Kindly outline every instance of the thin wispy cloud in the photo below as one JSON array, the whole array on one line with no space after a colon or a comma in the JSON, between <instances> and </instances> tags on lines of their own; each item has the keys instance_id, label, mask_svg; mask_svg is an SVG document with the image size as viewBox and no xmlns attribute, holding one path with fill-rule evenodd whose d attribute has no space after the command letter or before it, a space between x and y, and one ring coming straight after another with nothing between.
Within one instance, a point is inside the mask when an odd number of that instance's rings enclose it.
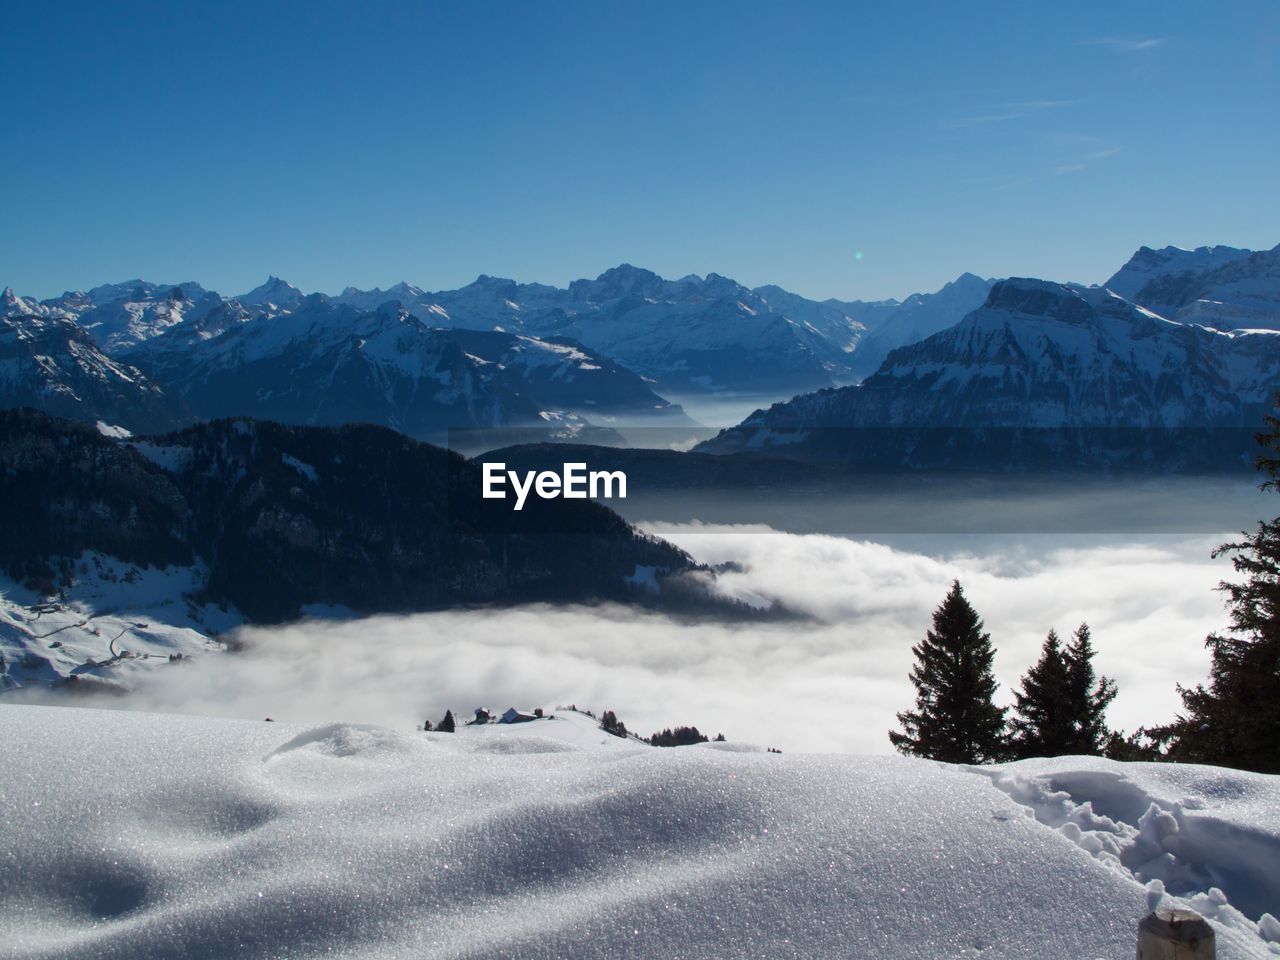
<instances>
[{"instance_id":1,"label":"thin wispy cloud","mask_svg":"<svg viewBox=\"0 0 1280 960\"><path fill-rule=\"evenodd\" d=\"M1043 112L1071 105L1079 101L1067 100L1043 100L1017 101L993 106L983 112L951 119L943 123L944 129L959 129L1028 118Z\"/></svg>"},{"instance_id":2,"label":"thin wispy cloud","mask_svg":"<svg viewBox=\"0 0 1280 960\"><path fill-rule=\"evenodd\" d=\"M1095 163L1115 156L1122 152L1122 148L1118 146L1111 146L1087 152L1054 165L1048 172L1050 176L1059 176L1071 174L1086 170Z\"/></svg>"},{"instance_id":3,"label":"thin wispy cloud","mask_svg":"<svg viewBox=\"0 0 1280 960\"><path fill-rule=\"evenodd\" d=\"M1133 53L1149 50L1161 46L1167 42L1169 38L1165 37L1133 38L1104 37L1088 41L1092 45L1105 47L1119 53Z\"/></svg>"},{"instance_id":4,"label":"thin wispy cloud","mask_svg":"<svg viewBox=\"0 0 1280 960\"><path fill-rule=\"evenodd\" d=\"M1116 145L1108 145L1096 138L1079 135L1068 135L1052 134L1049 139L1056 145L1068 144L1097 145L1092 149L1081 152L1063 151L1064 155L1055 163L1032 173L1000 175L985 177L973 182L987 185L996 190L1005 190L1023 186L1050 178L1075 174L1085 171L1097 163L1116 156L1123 151L1123 147Z\"/></svg>"},{"instance_id":5,"label":"thin wispy cloud","mask_svg":"<svg viewBox=\"0 0 1280 960\"><path fill-rule=\"evenodd\" d=\"M1119 146L1110 146L1086 153L1080 158L1082 162L1091 162L1110 158L1115 156L1122 152L1123 148Z\"/></svg>"}]
</instances>

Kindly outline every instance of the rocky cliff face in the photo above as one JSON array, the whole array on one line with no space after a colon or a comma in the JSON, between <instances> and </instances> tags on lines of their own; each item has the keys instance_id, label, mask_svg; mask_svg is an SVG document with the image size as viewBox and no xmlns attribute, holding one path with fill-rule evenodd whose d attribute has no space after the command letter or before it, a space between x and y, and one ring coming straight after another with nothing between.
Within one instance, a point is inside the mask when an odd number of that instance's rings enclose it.
<instances>
[{"instance_id":1,"label":"rocky cliff face","mask_svg":"<svg viewBox=\"0 0 1280 960\"><path fill-rule=\"evenodd\" d=\"M1188 251L1170 247L1158 252L1144 247L1106 284L1109 289L1168 318L1223 330L1242 329L1280 329L1280 247L1258 252L1219 246Z\"/></svg>"},{"instance_id":2,"label":"rocky cliff face","mask_svg":"<svg viewBox=\"0 0 1280 960\"><path fill-rule=\"evenodd\" d=\"M15 315L0 318L0 407L31 407L58 415L90 421L98 420L133 431L170 429L194 420L184 404L131 365L104 354L82 327L65 317L47 313L43 316Z\"/></svg>"},{"instance_id":3,"label":"rocky cliff face","mask_svg":"<svg viewBox=\"0 0 1280 960\"><path fill-rule=\"evenodd\" d=\"M1102 285L1130 301L1139 303L1163 315L1177 297L1176 290L1178 279L1198 276L1222 266L1249 257L1251 250L1218 245L1200 247L1190 250L1169 246L1157 250L1146 246L1140 247L1126 264ZM1174 293L1172 300L1160 292L1163 287Z\"/></svg>"}]
</instances>

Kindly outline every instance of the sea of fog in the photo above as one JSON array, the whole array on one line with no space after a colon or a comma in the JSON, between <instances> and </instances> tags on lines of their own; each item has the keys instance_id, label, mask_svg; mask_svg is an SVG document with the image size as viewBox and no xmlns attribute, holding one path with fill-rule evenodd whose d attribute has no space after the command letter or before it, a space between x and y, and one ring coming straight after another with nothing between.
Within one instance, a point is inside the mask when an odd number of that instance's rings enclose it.
<instances>
[{"instance_id":1,"label":"sea of fog","mask_svg":"<svg viewBox=\"0 0 1280 960\"><path fill-rule=\"evenodd\" d=\"M648 530L675 542L702 563L719 567L718 590L756 606L783 605L795 618L760 622L686 622L629 608L535 606L345 620L313 619L285 626L244 628L237 654L209 656L181 671L161 671L120 706L254 718L369 721L406 729L451 710L463 718L479 705L495 709L573 704L598 711L610 709L641 735L675 724L692 724L712 735L794 751L891 752L886 733L912 701L911 654L953 578L960 579L997 647L998 698L1005 704L1052 626L1065 635L1087 621L1097 649L1096 667L1120 684L1109 720L1124 730L1171 720L1179 705L1175 684L1199 682L1209 667L1203 638L1228 622L1217 583L1233 575L1229 558L1210 558L1216 544L1274 510L1274 494L1260 495L1248 481L1118 488L1097 500L1097 513L1072 533L1061 521L1060 505L1040 488L1033 494L988 489L984 509L1023 517L1013 530L987 532L979 512L939 533L919 521L900 534L885 522L880 533L839 533L838 503L810 503L789 519L770 513L768 500L718 504L736 522L690 517L688 498L628 502L627 510ZM900 510L898 490L886 490L879 508ZM1036 530L1036 510L1049 519Z\"/></svg>"}]
</instances>

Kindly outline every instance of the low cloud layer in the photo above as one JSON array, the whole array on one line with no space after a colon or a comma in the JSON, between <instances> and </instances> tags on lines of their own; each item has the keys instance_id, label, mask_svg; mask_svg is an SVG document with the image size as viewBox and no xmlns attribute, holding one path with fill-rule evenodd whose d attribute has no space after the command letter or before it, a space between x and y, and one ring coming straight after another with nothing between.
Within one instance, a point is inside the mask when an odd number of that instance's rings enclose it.
<instances>
[{"instance_id":1,"label":"low cloud layer","mask_svg":"<svg viewBox=\"0 0 1280 960\"><path fill-rule=\"evenodd\" d=\"M814 618L810 621L762 624L686 624L629 609L532 606L497 612L453 612L349 621L319 621L241 631L246 650L159 673L128 705L158 710L305 721L351 719L408 727L452 709L462 717L480 704L494 708L567 705L613 710L642 735L676 723L695 724L705 732L789 750L885 753L895 712L911 705L910 654L952 579L959 577L996 643L1001 701L1035 657L1050 625L1066 634L1084 619L1093 627L1100 669L1120 682L1111 722L1126 729L1169 719L1178 705L1174 683L1199 681L1208 671L1203 636L1227 621L1215 583L1230 573L1229 562L1207 556L1217 538L1149 538L1139 545L1074 544L1062 536L950 545L945 556L835 537L776 533L765 527L661 526L661 532L706 563L735 562L741 571L721 574L722 589L754 603L781 602Z\"/></svg>"}]
</instances>

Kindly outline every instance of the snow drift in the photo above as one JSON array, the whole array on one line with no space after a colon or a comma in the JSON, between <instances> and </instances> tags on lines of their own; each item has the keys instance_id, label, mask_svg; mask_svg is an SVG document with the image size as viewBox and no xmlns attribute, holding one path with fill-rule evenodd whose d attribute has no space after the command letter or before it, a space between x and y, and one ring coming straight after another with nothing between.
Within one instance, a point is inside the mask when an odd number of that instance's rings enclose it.
<instances>
[{"instance_id":1,"label":"snow drift","mask_svg":"<svg viewBox=\"0 0 1280 960\"><path fill-rule=\"evenodd\" d=\"M757 957L1132 957L1137 920L1174 885L1184 855L1233 858L1199 863L1185 877L1263 873L1253 888L1181 889L1215 923L1223 960L1279 954L1274 853L1279 840L1280 778L1193 767L1170 768L1074 759L971 770L909 759L786 755L702 747L660 750L609 737L576 713L508 728L461 728L457 734L426 734L349 724L309 726L10 705L0 707L7 742L0 843L0 956L8 958L202 958ZM1130 854L1159 833L1164 866L1146 849ZM1132 837L1123 829L1147 800L1160 812L1140 815ZM1180 833L1194 841L1180 853L1167 839ZM1205 841L1217 834L1237 839L1228 849ZM1168 815L1179 828L1141 826Z\"/></svg>"}]
</instances>

